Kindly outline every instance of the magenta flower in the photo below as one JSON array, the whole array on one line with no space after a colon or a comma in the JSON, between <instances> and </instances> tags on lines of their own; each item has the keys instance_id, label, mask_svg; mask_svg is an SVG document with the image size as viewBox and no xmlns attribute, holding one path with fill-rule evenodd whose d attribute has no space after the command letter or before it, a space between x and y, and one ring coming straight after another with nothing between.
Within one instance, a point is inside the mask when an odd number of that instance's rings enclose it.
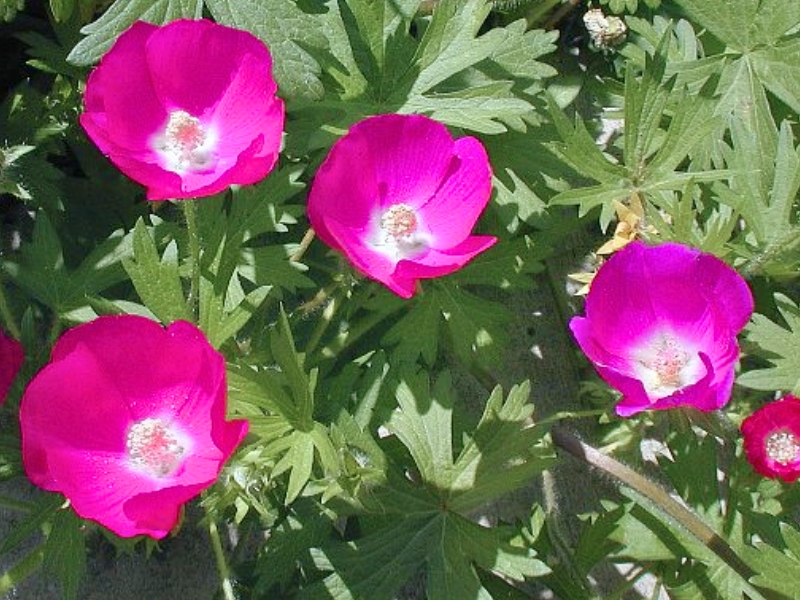
<instances>
[{"instance_id":1,"label":"magenta flower","mask_svg":"<svg viewBox=\"0 0 800 600\"><path fill-rule=\"evenodd\" d=\"M145 534L157 539L166 536L178 521L181 506L214 483L223 465L247 432L247 421L225 421L226 399L225 361L195 326L181 320L164 329L156 323L138 316L107 316L65 332L54 347L51 360L27 386L20 408L23 462L29 478L39 487L64 494L80 516L100 523L123 537Z\"/></svg>"},{"instance_id":2,"label":"magenta flower","mask_svg":"<svg viewBox=\"0 0 800 600\"><path fill-rule=\"evenodd\" d=\"M271 56L265 45L251 34L207 21L178 20L162 27L139 21L120 36L87 80L85 95L85 111L79 120L89 136L123 173L147 187L147 197L151 200L205 196L220 192L232 184L252 184L265 177L274 167L279 153L284 119L283 102L275 97L276 85L271 73Z\"/></svg>"},{"instance_id":3,"label":"magenta flower","mask_svg":"<svg viewBox=\"0 0 800 600\"><path fill-rule=\"evenodd\" d=\"M600 269L591 285L585 307L586 317L573 317L570 327L580 346L603 379L624 395L616 407L617 414L626 417L647 409L664 409L685 405L704 411L720 408L729 401L738 353L737 336L753 312L753 299L747 284L735 271L717 258L688 247L672 243L649 247L640 242L633 242L611 257Z\"/></svg>"},{"instance_id":4,"label":"magenta flower","mask_svg":"<svg viewBox=\"0 0 800 600\"><path fill-rule=\"evenodd\" d=\"M24 355L22 346L18 341L5 335L0 330L0 405L4 401L13 382L24 360Z\"/></svg>"},{"instance_id":5,"label":"magenta flower","mask_svg":"<svg viewBox=\"0 0 800 600\"><path fill-rule=\"evenodd\" d=\"M318 236L328 245L344 254L358 270L405 298L413 296L417 279L438 277L455 271L496 242L495 237L470 235L491 194L491 170L485 150L477 139L468 136L454 141L442 124L420 115L382 115L365 119L353 126L347 134L335 143L316 175L308 198L308 217Z\"/></svg>"},{"instance_id":6,"label":"magenta flower","mask_svg":"<svg viewBox=\"0 0 800 600\"><path fill-rule=\"evenodd\" d=\"M741 427L744 437L744 448L747 459L758 473L771 478L780 478L787 482L792 482L800 478L800 400L790 394L778 401L767 404L745 419Z\"/></svg>"}]
</instances>

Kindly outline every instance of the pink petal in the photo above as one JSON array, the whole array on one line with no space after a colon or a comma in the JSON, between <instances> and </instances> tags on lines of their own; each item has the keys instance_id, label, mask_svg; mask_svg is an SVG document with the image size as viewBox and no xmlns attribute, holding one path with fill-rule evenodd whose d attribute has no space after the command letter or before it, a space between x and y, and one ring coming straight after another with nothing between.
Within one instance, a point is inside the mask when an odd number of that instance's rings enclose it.
<instances>
[{"instance_id":1,"label":"pink petal","mask_svg":"<svg viewBox=\"0 0 800 600\"><path fill-rule=\"evenodd\" d=\"M707 356L701 353L700 357L706 367L706 374L698 382L684 387L669 396L655 400L651 399L648 395L640 381L603 368L598 368L598 373L611 385L623 393L623 397L614 409L619 416L627 417L645 410L663 410L683 406L691 406L702 411L708 411L715 410L727 403L730 393L730 384L727 390L719 389L723 386L713 385L714 371Z\"/></svg>"},{"instance_id":2,"label":"pink petal","mask_svg":"<svg viewBox=\"0 0 800 600\"><path fill-rule=\"evenodd\" d=\"M224 463L247 432L247 421L225 422L225 367L223 357L211 347L202 332L190 323L178 321L166 329L142 316L104 316L66 332L55 346L51 361L30 383L23 398L20 413L25 468L32 481L47 490L63 492L81 516L97 521L125 536L144 534L162 538L175 526L181 505L215 482ZM149 469L148 462L129 456L130 430L142 420L159 420L177 437L184 450L174 456L181 462L165 473ZM163 444L157 439L140 438L137 442Z\"/></svg>"},{"instance_id":3,"label":"pink petal","mask_svg":"<svg viewBox=\"0 0 800 600\"><path fill-rule=\"evenodd\" d=\"M85 95L86 110L79 118L88 135L122 172L147 187L147 199L183 198L215 194L234 184L244 185L254 183L268 174L276 163L280 147L283 122L283 103L274 97L276 86L271 74L271 58L265 45L251 34L206 21L179 20L162 27L139 23L123 33L89 78ZM167 163L154 146L155 141L162 134L171 112L182 110L199 119L210 138L208 151L218 160L209 161L209 169L180 170Z\"/></svg>"},{"instance_id":4,"label":"pink petal","mask_svg":"<svg viewBox=\"0 0 800 600\"><path fill-rule=\"evenodd\" d=\"M461 268L476 256L491 247L497 242L497 238L490 236L470 236L457 245L444 251L431 249L423 254L410 260L399 260L394 273L396 277L412 279L433 278L449 274Z\"/></svg>"},{"instance_id":5,"label":"pink petal","mask_svg":"<svg viewBox=\"0 0 800 600\"><path fill-rule=\"evenodd\" d=\"M20 408L23 456L29 476L35 483L40 484L46 479L46 455L52 450L74 448L82 451L116 453L124 452L124 442L130 415L127 404L115 385L100 366L92 352L80 342L66 358L52 361L31 381L25 391Z\"/></svg>"},{"instance_id":6,"label":"pink petal","mask_svg":"<svg viewBox=\"0 0 800 600\"><path fill-rule=\"evenodd\" d=\"M442 184L452 162L454 143L446 127L431 119L418 115L397 115L389 114L367 119L353 126L349 134L357 139L362 137L369 153L380 193L379 208L385 208L394 204L404 203L413 208L419 208L433 196Z\"/></svg>"},{"instance_id":7,"label":"pink petal","mask_svg":"<svg viewBox=\"0 0 800 600\"><path fill-rule=\"evenodd\" d=\"M348 134L335 143L326 159L318 169L311 186L307 207L308 217L314 230L321 240L332 247L338 249L334 236L328 231L327 220L334 219L344 226L366 232L378 204L379 192L370 149L364 136L352 136Z\"/></svg>"},{"instance_id":8,"label":"pink petal","mask_svg":"<svg viewBox=\"0 0 800 600\"><path fill-rule=\"evenodd\" d=\"M403 298L414 294L417 279L435 277L455 271L497 241L489 236L469 236L476 220L488 201L491 193L491 172L484 149L476 139L466 138L454 142L444 126L426 117L415 115L382 115L366 119L355 125L333 147L318 171L309 193L308 216L313 228L322 241L345 254L356 268L368 276L381 282ZM378 231L383 217L388 208L403 204L416 222L408 233Z\"/></svg>"},{"instance_id":9,"label":"pink petal","mask_svg":"<svg viewBox=\"0 0 800 600\"><path fill-rule=\"evenodd\" d=\"M127 536L144 534L157 539L163 538L173 530L179 519L182 505L199 494L206 486L176 486L152 492L135 495L125 502L123 506L123 513L130 532Z\"/></svg>"},{"instance_id":10,"label":"pink petal","mask_svg":"<svg viewBox=\"0 0 800 600\"><path fill-rule=\"evenodd\" d=\"M402 297L407 298L412 297L415 286L415 281L407 277L394 276L395 266L394 262L368 245L360 235L332 218L323 218L327 235L330 235L333 242L333 247L340 249L349 259L356 268L365 275L382 283Z\"/></svg>"},{"instance_id":11,"label":"pink petal","mask_svg":"<svg viewBox=\"0 0 800 600\"><path fill-rule=\"evenodd\" d=\"M746 458L757 472L767 477L780 478L787 482L793 482L800 478L800 456L795 456L794 460L779 461L767 454L767 441L772 434L781 433L793 436L796 444L800 439L800 400L794 396L788 395L780 400L766 404L744 420L741 427L744 438L744 447Z\"/></svg>"},{"instance_id":12,"label":"pink petal","mask_svg":"<svg viewBox=\"0 0 800 600\"><path fill-rule=\"evenodd\" d=\"M235 156L250 145L259 135L263 135L265 139L264 147L272 153L280 144L284 121L283 101L274 97L276 86L264 64L265 60L269 65L269 55L258 58L247 55L241 59L241 63L229 85L218 98L218 102L209 118L209 122L220 131L226 132L224 138L220 140L219 152L223 156Z\"/></svg>"},{"instance_id":13,"label":"pink petal","mask_svg":"<svg viewBox=\"0 0 800 600\"><path fill-rule=\"evenodd\" d=\"M439 249L448 249L464 241L470 234L480 215L488 204L492 190L491 169L486 152L482 144L475 138L468 137L456 140L454 149L455 157L451 166L451 171L446 177L443 184L435 193L433 197L420 207L420 212L424 217L425 225L431 233L432 247Z\"/></svg>"},{"instance_id":14,"label":"pink petal","mask_svg":"<svg viewBox=\"0 0 800 600\"><path fill-rule=\"evenodd\" d=\"M154 88L162 104L170 111L178 109L183 110L199 118L203 116L217 104L234 78L243 58L249 55L262 62L267 74L271 68L271 58L264 44L249 33L203 20L177 20L157 29L148 40L145 49L148 68L152 76ZM264 89L264 97L275 92L274 83L272 89Z\"/></svg>"},{"instance_id":15,"label":"pink petal","mask_svg":"<svg viewBox=\"0 0 800 600\"><path fill-rule=\"evenodd\" d=\"M157 539L166 536L177 524L181 504L185 503L202 491L203 486L179 486L160 487L156 480L139 476L133 472L119 455L64 451L51 455L50 462L53 472L58 474L57 485L52 491L60 491L68 497L74 509L81 517L96 521L121 536L149 535Z\"/></svg>"},{"instance_id":16,"label":"pink petal","mask_svg":"<svg viewBox=\"0 0 800 600\"><path fill-rule=\"evenodd\" d=\"M752 298L745 282L736 272L717 258L677 244L648 247L640 242L634 242L616 254L603 265L592 283L586 303L586 318L576 317L571 320L570 327L576 339L603 379L622 393L623 397L617 408L618 415L627 416L646 409L662 409L682 405L690 405L700 410L714 410L724 405L729 400L738 353L736 336L752 310ZM659 392L667 391L673 384L659 384L648 391L639 376L647 378L651 387L654 373L645 361L649 353L658 352L659 339L668 340L689 356L700 357L707 373L698 381L693 381L691 362L681 362L681 368L691 369L680 374L682 386L666 397L659 397Z\"/></svg>"},{"instance_id":17,"label":"pink petal","mask_svg":"<svg viewBox=\"0 0 800 600\"><path fill-rule=\"evenodd\" d=\"M754 302L751 290L744 279L734 270L714 256L702 254L699 259L695 273L695 284L704 296L712 300L720 318L726 319L732 331L741 331L749 320L754 308Z\"/></svg>"},{"instance_id":18,"label":"pink petal","mask_svg":"<svg viewBox=\"0 0 800 600\"><path fill-rule=\"evenodd\" d=\"M130 151L148 151L151 134L162 126L166 118L167 110L156 94L146 62L145 45L150 37L159 29L155 25L137 21L125 33L121 35L88 79L84 99L86 110L81 117L81 123L91 137L104 153L109 153L118 148L124 148Z\"/></svg>"},{"instance_id":19,"label":"pink petal","mask_svg":"<svg viewBox=\"0 0 800 600\"><path fill-rule=\"evenodd\" d=\"M151 416L155 413L175 413L194 395L208 392L207 386L213 385L214 377L219 377L223 362L219 355L213 357L207 353L208 345L204 339L193 338L188 335L172 336L157 323L143 317L126 315L104 317L66 332L53 350L54 361L73 352L77 343L83 344L93 355L98 364L97 371L114 374L113 384L128 404L131 416L135 421ZM196 327L186 322L179 330ZM120 365L126 365L126 369L120 369Z\"/></svg>"},{"instance_id":20,"label":"pink petal","mask_svg":"<svg viewBox=\"0 0 800 600\"><path fill-rule=\"evenodd\" d=\"M15 378L24 361L24 353L22 345L16 340L5 335L0 330L0 405L4 401Z\"/></svg>"}]
</instances>

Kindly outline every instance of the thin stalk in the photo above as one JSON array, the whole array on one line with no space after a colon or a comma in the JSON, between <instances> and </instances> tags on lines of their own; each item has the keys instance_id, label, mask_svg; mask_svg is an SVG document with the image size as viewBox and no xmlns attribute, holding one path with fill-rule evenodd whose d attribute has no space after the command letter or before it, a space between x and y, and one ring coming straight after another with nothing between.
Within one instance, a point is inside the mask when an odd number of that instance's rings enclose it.
<instances>
[{"instance_id":1,"label":"thin stalk","mask_svg":"<svg viewBox=\"0 0 800 600\"><path fill-rule=\"evenodd\" d=\"M576 411L561 411L554 413L539 421L536 424L540 426L547 425L563 420L572 420L593 417L599 417L605 415L608 411L605 409L586 409L588 410Z\"/></svg>"},{"instance_id":2,"label":"thin stalk","mask_svg":"<svg viewBox=\"0 0 800 600\"><path fill-rule=\"evenodd\" d=\"M218 572L220 577L224 600L237 600L230 575L230 571L225 557L219 532L215 521L211 515L208 516L208 528L213 552Z\"/></svg>"},{"instance_id":3,"label":"thin stalk","mask_svg":"<svg viewBox=\"0 0 800 600\"><path fill-rule=\"evenodd\" d=\"M563 530L559 508L559 504L555 488L555 481L551 472L545 470L542 474L543 505L548 515L546 531L549 540L559 563L573 581L580 584L590 600L601 600L592 588L592 583L581 571L576 565L573 553L570 549L569 535Z\"/></svg>"},{"instance_id":4,"label":"thin stalk","mask_svg":"<svg viewBox=\"0 0 800 600\"><path fill-rule=\"evenodd\" d=\"M336 312L339 304L336 296L331 296L328 304L323 310L321 316L316 325L304 350L309 356L313 350L315 350L326 330L331 323Z\"/></svg>"},{"instance_id":5,"label":"thin stalk","mask_svg":"<svg viewBox=\"0 0 800 600\"><path fill-rule=\"evenodd\" d=\"M190 288L188 302L193 314L197 317L199 305L200 277L200 240L198 224L198 216L197 201L193 199L189 199L180 202L186 222L189 251L188 259L190 272Z\"/></svg>"},{"instance_id":6,"label":"thin stalk","mask_svg":"<svg viewBox=\"0 0 800 600\"><path fill-rule=\"evenodd\" d=\"M304 235L300 243L298 248L289 258L290 261L295 262L299 262L315 237L315 233L313 229L309 228Z\"/></svg>"},{"instance_id":7,"label":"thin stalk","mask_svg":"<svg viewBox=\"0 0 800 600\"><path fill-rule=\"evenodd\" d=\"M43 546L41 544L19 562L0 576L0 595L4 596L12 592L16 586L35 573L42 565L44 554Z\"/></svg>"},{"instance_id":8,"label":"thin stalk","mask_svg":"<svg viewBox=\"0 0 800 600\"><path fill-rule=\"evenodd\" d=\"M17 340L21 340L21 329L16 320L9 306L6 296L5 285L0 277L0 315L2 315L3 322L8 332ZM0 270L0 275L2 275L2 270Z\"/></svg>"},{"instance_id":9,"label":"thin stalk","mask_svg":"<svg viewBox=\"0 0 800 600\"><path fill-rule=\"evenodd\" d=\"M609 474L625 485L647 498L659 507L711 550L729 566L747 581L755 574L752 570L736 553L727 542L707 525L692 511L675 500L663 489L635 471L580 440L562 426L556 425L550 431L554 443L580 460Z\"/></svg>"}]
</instances>

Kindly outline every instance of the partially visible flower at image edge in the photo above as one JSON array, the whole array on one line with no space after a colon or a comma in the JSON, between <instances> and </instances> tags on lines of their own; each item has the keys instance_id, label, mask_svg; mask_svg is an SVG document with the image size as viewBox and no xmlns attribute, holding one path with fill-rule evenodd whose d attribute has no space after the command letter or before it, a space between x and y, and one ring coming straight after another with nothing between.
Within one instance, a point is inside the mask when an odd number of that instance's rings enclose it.
<instances>
[{"instance_id":1,"label":"partially visible flower at image edge","mask_svg":"<svg viewBox=\"0 0 800 600\"><path fill-rule=\"evenodd\" d=\"M497 241L495 237L471 234L476 222L489 201L491 194L491 169L485 149L475 137L464 137L454 140L444 125L422 115L380 115L368 118L352 126L346 135L336 142L314 178L308 198L308 217L315 232L327 245L343 253L359 271L383 284L399 296L409 298L414 295L417 280L442 276L454 272Z\"/></svg>"},{"instance_id":2,"label":"partially visible flower at image edge","mask_svg":"<svg viewBox=\"0 0 800 600\"><path fill-rule=\"evenodd\" d=\"M7 336L0 330L0 405L4 402L11 386L24 360L24 353L22 345L16 340Z\"/></svg>"},{"instance_id":3,"label":"partially visible flower at image edge","mask_svg":"<svg viewBox=\"0 0 800 600\"><path fill-rule=\"evenodd\" d=\"M177 525L182 505L215 482L223 465L249 430L246 420L226 421L226 383L224 358L212 348L200 330L188 322L178 321L165 328L141 316L105 316L67 331L55 344L50 362L32 379L24 393L20 408L23 465L31 482L46 490L62 493L81 517L94 520L121 536L148 535L157 539L165 536Z\"/></svg>"},{"instance_id":4,"label":"partially visible flower at image edge","mask_svg":"<svg viewBox=\"0 0 800 600\"><path fill-rule=\"evenodd\" d=\"M573 317L570 327L578 343L601 377L623 395L615 410L623 418L645 410L690 406L705 412L717 409L729 402L739 350L737 338L753 311L753 299L747 283L735 270L716 257L676 243L667 243L651 247L637 241L628 245L603 264L593 281L586 299L585 317Z\"/></svg>"},{"instance_id":5,"label":"partially visible flower at image edge","mask_svg":"<svg viewBox=\"0 0 800 600\"><path fill-rule=\"evenodd\" d=\"M147 187L147 199L154 200L186 198L213 195L233 184L243 185L258 182L272 170L278 158L284 121L284 103L274 95L278 89L271 73L272 61L268 48L252 34L204 20L177 20L162 27L138 21L121 35L88 78L80 123L95 144L128 177Z\"/></svg>"},{"instance_id":6,"label":"partially visible flower at image edge","mask_svg":"<svg viewBox=\"0 0 800 600\"><path fill-rule=\"evenodd\" d=\"M741 428L744 438L744 448L747 459L759 474L772 478L778 478L791 483L800 477L800 399L791 395L786 395L781 399L764 405L743 421Z\"/></svg>"}]
</instances>

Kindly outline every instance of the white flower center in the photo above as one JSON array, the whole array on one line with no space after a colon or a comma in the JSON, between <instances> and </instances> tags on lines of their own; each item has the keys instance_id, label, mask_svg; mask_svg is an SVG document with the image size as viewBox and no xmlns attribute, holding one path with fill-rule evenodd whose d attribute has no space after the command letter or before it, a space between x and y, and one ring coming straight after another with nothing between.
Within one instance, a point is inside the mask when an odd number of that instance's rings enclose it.
<instances>
[{"instance_id":1,"label":"white flower center","mask_svg":"<svg viewBox=\"0 0 800 600\"><path fill-rule=\"evenodd\" d=\"M650 338L648 342L634 352L634 373L642 382L649 395L656 400L669 396L679 390L700 380L705 373L705 366L699 356L698 352L671 333L660 332Z\"/></svg>"},{"instance_id":2,"label":"white flower center","mask_svg":"<svg viewBox=\"0 0 800 600\"><path fill-rule=\"evenodd\" d=\"M372 237L372 245L388 257L396 261L417 255L427 247L425 237L419 231L419 220L417 214L413 208L403 203L399 203L391 206L380 215L378 230Z\"/></svg>"},{"instance_id":3,"label":"white flower center","mask_svg":"<svg viewBox=\"0 0 800 600\"><path fill-rule=\"evenodd\" d=\"M773 460L784 466L796 460L798 456L798 451L800 451L800 444L795 436L790 432L784 430L772 433L765 439L765 448L767 456Z\"/></svg>"},{"instance_id":4,"label":"white flower center","mask_svg":"<svg viewBox=\"0 0 800 600\"><path fill-rule=\"evenodd\" d=\"M405 204L401 204L392 205L381 217L381 227L386 234L396 239L407 238L415 232L418 224L416 214L412 208Z\"/></svg>"},{"instance_id":5,"label":"white flower center","mask_svg":"<svg viewBox=\"0 0 800 600\"><path fill-rule=\"evenodd\" d=\"M186 449L175 433L163 419L147 418L132 425L127 433L126 448L127 454L132 463L138 467L157 477L166 477L172 474L180 465Z\"/></svg>"},{"instance_id":6,"label":"white flower center","mask_svg":"<svg viewBox=\"0 0 800 600\"><path fill-rule=\"evenodd\" d=\"M203 171L213 168L216 157L212 150L214 143L213 136L204 127L199 119L182 110L171 111L163 133L157 136L153 143L154 148L164 160L166 169L179 173L187 171Z\"/></svg>"}]
</instances>

